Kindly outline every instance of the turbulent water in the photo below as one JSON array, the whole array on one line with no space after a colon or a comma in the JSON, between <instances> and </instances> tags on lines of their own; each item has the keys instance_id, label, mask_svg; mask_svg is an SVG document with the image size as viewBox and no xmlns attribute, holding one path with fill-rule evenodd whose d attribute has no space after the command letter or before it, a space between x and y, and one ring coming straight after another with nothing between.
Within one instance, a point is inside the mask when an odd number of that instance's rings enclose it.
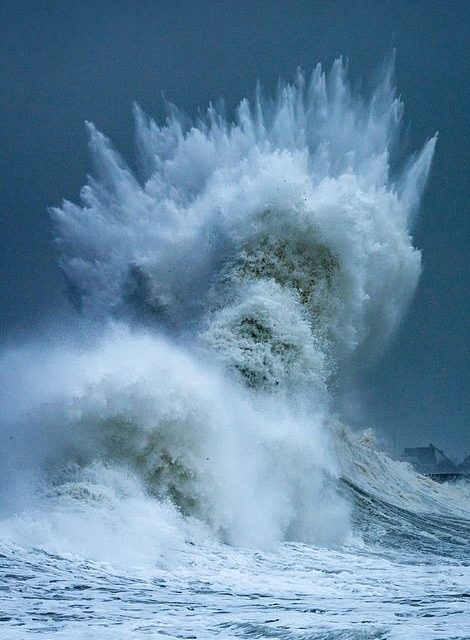
<instances>
[{"instance_id":1,"label":"turbulent water","mask_svg":"<svg viewBox=\"0 0 470 640\"><path fill-rule=\"evenodd\" d=\"M274 98L258 90L253 101L242 100L233 123L213 107L196 123L172 108L163 127L135 107L139 169L131 170L101 133L88 123L94 171L81 193L81 205L66 202L52 211L61 266L77 311L76 322L44 339L4 350L1 355L0 638L7 640L28 637L79 639L133 638L470 639L470 486L465 483L438 485L380 451L370 432L351 432L339 407L353 377L380 353L411 300L421 271L421 256L410 236L433 156L436 137L411 157L404 157L401 130L403 106L394 89L389 65L374 90L362 96L351 88L343 63L338 60L327 75L317 66L308 82L300 72L293 84L280 84Z\"/></svg>"}]
</instances>

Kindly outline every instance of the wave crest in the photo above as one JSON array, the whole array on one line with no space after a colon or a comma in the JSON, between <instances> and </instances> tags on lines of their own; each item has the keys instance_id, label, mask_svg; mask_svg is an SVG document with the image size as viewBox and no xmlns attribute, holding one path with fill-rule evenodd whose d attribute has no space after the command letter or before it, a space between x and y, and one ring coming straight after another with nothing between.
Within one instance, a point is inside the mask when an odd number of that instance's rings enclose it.
<instances>
[{"instance_id":1,"label":"wave crest","mask_svg":"<svg viewBox=\"0 0 470 640\"><path fill-rule=\"evenodd\" d=\"M435 137L400 172L392 171L389 155L398 142L403 106L392 85L390 67L368 100L360 97L349 87L343 62L338 60L327 76L318 65L308 83L300 72L293 85L280 84L275 98L266 98L259 89L253 104L242 100L232 124L210 106L205 119L188 126L174 108L161 128L135 107L137 139L146 178L141 184L103 135L88 125L97 174L82 191L82 207L68 202L53 210L62 268L85 309L92 314L144 319L158 327L200 340L220 351L222 360L237 370L250 385L294 385L301 381L292 362L297 358L306 378L324 385L334 369L360 347L361 357L382 345L397 323L417 284L421 254L413 247L408 230L430 167ZM257 328L250 339L250 326Z\"/></svg>"},{"instance_id":2,"label":"wave crest","mask_svg":"<svg viewBox=\"0 0 470 640\"><path fill-rule=\"evenodd\" d=\"M413 246L409 230L428 174L436 139L427 142L421 152L403 165L391 160L398 145L403 106L395 94L389 67L368 99L351 90L342 61L337 61L328 75L318 65L308 83L300 72L292 85L280 84L274 99L257 92L254 102L242 101L232 123L211 107L202 120L189 125L173 108L164 126L158 126L136 106L134 116L144 178L140 181L100 132L88 124L96 175L82 189L80 206L67 201L52 211L62 270L85 315L98 321L101 338L73 350L62 344L2 356L3 369L14 371L13 381L0 385L8 409L2 454L13 479L20 474L44 481L57 500L42 511L67 509L70 499L86 504L81 513L92 514L110 504L123 506L123 521L143 504L145 512L168 520L168 537L181 520L197 519L230 543L261 547L282 539L335 543L346 538L349 531L349 508L337 490L342 468L354 484L356 450L349 456L353 471L341 457L346 449L331 425L335 374L361 365L386 342L416 288L422 256ZM76 538L73 516L56 518L68 540ZM111 483L110 493L98 487ZM163 508L148 507L152 499ZM102 503L95 496L112 496ZM144 540L153 539L145 527Z\"/></svg>"}]
</instances>

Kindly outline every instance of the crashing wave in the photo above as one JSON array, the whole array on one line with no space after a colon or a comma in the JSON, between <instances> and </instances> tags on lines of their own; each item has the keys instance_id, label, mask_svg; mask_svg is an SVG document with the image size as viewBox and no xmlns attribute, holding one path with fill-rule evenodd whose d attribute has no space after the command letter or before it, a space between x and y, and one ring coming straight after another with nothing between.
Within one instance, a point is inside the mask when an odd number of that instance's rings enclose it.
<instances>
[{"instance_id":1,"label":"crashing wave","mask_svg":"<svg viewBox=\"0 0 470 640\"><path fill-rule=\"evenodd\" d=\"M413 247L409 229L428 173L436 139L432 138L402 169L391 165L393 151L398 145L403 106L392 85L390 68L368 100L356 95L349 86L342 60L337 60L328 76L317 66L308 83L300 72L293 85L281 84L274 100L258 92L253 104L243 100L232 124L211 106L205 119L187 127L175 110L161 128L135 107L136 132L145 178L141 183L101 133L88 125L97 178L91 178L81 192L82 206L67 202L53 210L62 269L85 311L94 314L145 319L149 324L214 347L223 362L235 369L251 387L293 386L303 380L324 384L352 353L375 350L394 329L414 291L420 271L421 254Z\"/></svg>"},{"instance_id":2,"label":"crashing wave","mask_svg":"<svg viewBox=\"0 0 470 640\"><path fill-rule=\"evenodd\" d=\"M102 327L102 336L80 345L51 344L2 354L2 369L13 374L1 387L5 414L4 455L12 478L23 478L14 491L30 498L27 487L47 483L47 513L82 502L86 515L122 505L124 519L140 505L157 520L154 526L171 532L175 522L197 520L230 543L261 547L285 539L334 544L349 536L349 508L337 487L345 466L336 431L330 428L335 375L360 365L378 350L395 328L414 291L421 268L421 253L413 247L410 230L431 163L436 137L406 163L397 156L403 106L393 87L390 67L370 96L363 98L350 88L342 61L337 61L328 75L318 65L308 82L300 72L292 84L280 84L274 99L257 92L253 103L243 100L232 123L211 107L205 118L188 126L174 109L161 127L136 108L134 112L143 179L136 176L101 133L88 123L96 174L81 191L81 206L67 202L53 211L60 262L74 297L85 315ZM76 539L74 518L54 518L65 539ZM19 390L23 397L13 404L5 399ZM144 487L145 501L133 488ZM147 507L150 498L162 508ZM169 517L167 528L157 521Z\"/></svg>"}]
</instances>

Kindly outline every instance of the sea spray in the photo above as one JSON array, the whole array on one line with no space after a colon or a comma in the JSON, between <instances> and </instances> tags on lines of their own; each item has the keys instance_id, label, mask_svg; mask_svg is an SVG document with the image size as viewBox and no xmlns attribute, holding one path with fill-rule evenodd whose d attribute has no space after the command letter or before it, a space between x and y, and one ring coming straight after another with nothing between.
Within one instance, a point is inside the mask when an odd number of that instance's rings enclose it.
<instances>
[{"instance_id":1,"label":"sea spray","mask_svg":"<svg viewBox=\"0 0 470 640\"><path fill-rule=\"evenodd\" d=\"M164 504L173 504L181 515L206 522L221 539L238 544L264 547L286 537L325 543L340 541L348 532L348 510L336 491L337 466L331 453L328 431L323 428L325 406L300 401L291 405L272 395L258 398L208 363L204 364L166 341L146 333L133 333L121 326L110 326L97 346L90 350L62 348L59 355L42 354L41 366L51 377L41 406L26 416L14 438L21 450L28 449L45 474L49 497L59 496L59 507L65 496L82 500L84 508L107 509L110 503L105 497L111 492L114 504L121 491L124 509L129 499L129 489L136 485L124 478L139 478L148 496ZM25 379L22 374L13 383L22 387L27 394L38 394L40 375ZM100 486L122 475L124 491ZM97 484L94 490L90 489L91 476ZM156 529L169 526L155 521Z\"/></svg>"},{"instance_id":2,"label":"sea spray","mask_svg":"<svg viewBox=\"0 0 470 640\"><path fill-rule=\"evenodd\" d=\"M340 494L337 432L331 427L335 377L364 363L382 347L400 319L414 291L421 268L421 253L414 248L409 232L432 159L435 137L408 162L393 157L399 139L403 105L395 93L388 68L371 96L362 98L350 88L343 63L337 60L328 76L318 65L308 82L300 72L292 85L281 83L274 99L258 92L252 104L243 100L232 123L211 107L205 118L187 126L174 109L161 127L136 107L134 111L138 146L145 178L141 182L100 132L88 124L95 174L81 191L81 206L67 202L52 211L60 263L77 306L102 335L82 346L35 348L42 362L28 364L28 349L2 356L13 374L1 393L16 396L18 404L7 419L15 439L6 441L5 454L13 458L21 450L21 471L31 470L30 486L40 487L36 514L69 508L72 498L77 517L55 519L64 549L81 535L76 523L92 510L104 527L117 525L105 515L122 507L122 527L132 510L127 508L134 498L153 505L154 531L180 530L184 542L193 523L235 546L267 547L280 540L301 540L329 546L346 540L349 534L349 506ZM142 539L164 547L171 535L151 538L146 522Z\"/></svg>"}]
</instances>

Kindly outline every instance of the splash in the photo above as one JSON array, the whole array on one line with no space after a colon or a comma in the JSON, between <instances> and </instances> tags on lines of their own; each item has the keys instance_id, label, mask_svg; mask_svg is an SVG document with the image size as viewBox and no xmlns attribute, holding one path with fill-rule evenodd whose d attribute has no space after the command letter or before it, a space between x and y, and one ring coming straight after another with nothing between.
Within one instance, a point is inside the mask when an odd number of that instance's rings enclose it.
<instances>
[{"instance_id":1,"label":"splash","mask_svg":"<svg viewBox=\"0 0 470 640\"><path fill-rule=\"evenodd\" d=\"M253 105L244 99L238 108L235 123L229 123L211 106L205 119L186 128L175 110L161 128L135 107L136 133L146 180L141 184L104 137L89 123L90 143L98 177L81 190L82 207L68 202L53 211L62 268L85 312L103 316L145 318L157 328L188 336L210 346L252 386L295 385L301 380L324 384L341 362L363 346L367 351L382 344L395 327L413 293L420 273L420 252L413 247L409 230L430 166L436 139L432 138L402 170L391 171L391 154L398 143L403 106L394 93L390 68L368 101L354 94L348 84L343 63L338 60L327 77L318 65L308 84L300 72L293 85L280 85L275 99L264 98L259 89Z\"/></svg>"},{"instance_id":2,"label":"splash","mask_svg":"<svg viewBox=\"0 0 470 640\"><path fill-rule=\"evenodd\" d=\"M51 503L69 511L72 504L76 511L75 518L69 514L64 523L75 523L63 533L66 539L80 539L73 547L82 548L80 522L97 512L92 519L109 521L108 511L122 504L124 522L129 505L148 496L141 509L149 512L148 499L164 506L151 508L158 515L170 513L172 526L182 516L181 528L190 540L193 519L208 524L212 532L225 542L252 547L265 547L285 537L328 544L340 541L348 533L347 508L338 495L335 484L340 470L335 462L328 432L322 428L326 418L324 403L315 406L308 402L291 404L272 396L255 397L216 367L199 360L164 339L145 333L136 333L123 326L112 326L93 348L60 345L55 351L41 352L37 364L29 365L25 376L23 362L32 356L28 350L4 356L2 370L17 371L3 387L2 394L9 395L19 386L28 398L34 398L32 409L22 423L20 409L12 442L5 438L11 461L21 455L21 477L26 466L33 474L23 492L28 493L37 484L45 484L48 521L51 515ZM171 526L157 517L154 525L157 531ZM44 514L44 499L40 497L38 511ZM34 520L43 522L44 516L35 515ZM59 527L65 520L55 517ZM145 487L136 495L136 486ZM142 535L148 540L146 527Z\"/></svg>"},{"instance_id":3,"label":"splash","mask_svg":"<svg viewBox=\"0 0 470 640\"><path fill-rule=\"evenodd\" d=\"M48 385L40 384L41 372L18 364L27 355L7 354L20 372L14 383L35 400L12 412L35 452L46 438L52 445L39 455L38 468L50 468L46 485L94 504L103 504L90 489L90 473L106 482L110 467L138 479L147 498L163 505L155 518L201 522L217 535L234 544L264 546L283 538L333 544L348 536L348 507L338 493L336 480L341 473L335 431L329 428L335 378L343 371L361 365L380 350L397 325L415 289L421 269L421 253L413 246L410 230L428 174L436 140L432 138L408 162L398 157L403 106L393 87L391 67L386 69L375 91L363 98L350 87L343 62L338 60L327 75L318 65L308 82L300 71L293 84L280 83L275 98L258 91L253 102L242 100L232 123L211 106L204 118L190 125L173 107L164 126L159 126L135 106L136 133L143 178L139 179L100 132L87 123L96 174L81 191L81 206L67 202L52 211L61 265L74 299L85 315L104 327L102 339L84 349L60 347L42 354L41 368L48 370Z\"/></svg>"}]
</instances>

